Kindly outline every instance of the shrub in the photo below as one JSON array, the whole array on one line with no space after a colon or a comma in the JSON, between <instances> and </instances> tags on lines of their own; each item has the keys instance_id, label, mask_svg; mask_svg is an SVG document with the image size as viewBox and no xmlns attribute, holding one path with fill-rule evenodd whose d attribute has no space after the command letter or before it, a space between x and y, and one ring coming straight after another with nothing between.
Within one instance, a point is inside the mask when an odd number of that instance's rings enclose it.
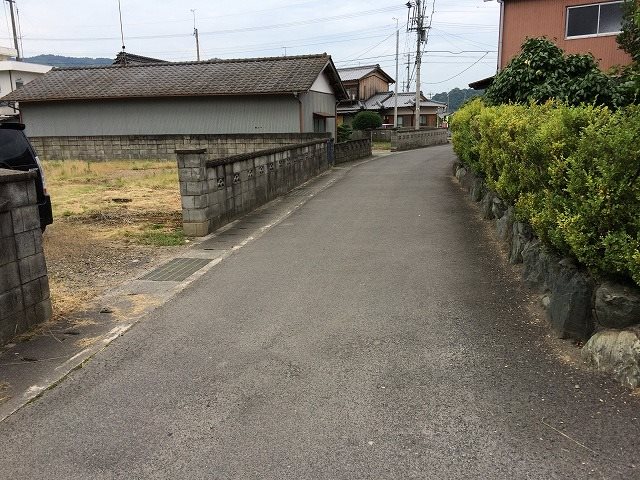
<instances>
[{"instance_id":1,"label":"shrub","mask_svg":"<svg viewBox=\"0 0 640 480\"><path fill-rule=\"evenodd\" d=\"M382 126L382 117L378 113L370 111L360 111L354 118L352 124L352 128L355 130L369 130L378 128Z\"/></svg>"},{"instance_id":2,"label":"shrub","mask_svg":"<svg viewBox=\"0 0 640 480\"><path fill-rule=\"evenodd\" d=\"M456 113L452 124L454 148L460 159L485 178L489 186L505 199L515 204L518 217L529 222L543 242L562 254L571 255L595 273L631 278L640 286L640 196L640 106L630 106L614 112L606 107L585 106L573 107L553 102L543 104L488 106L476 101Z\"/></svg>"},{"instance_id":3,"label":"shrub","mask_svg":"<svg viewBox=\"0 0 640 480\"><path fill-rule=\"evenodd\" d=\"M337 142L345 142L349 140L353 131L350 125L344 124L342 124L337 127Z\"/></svg>"},{"instance_id":4,"label":"shrub","mask_svg":"<svg viewBox=\"0 0 640 480\"><path fill-rule=\"evenodd\" d=\"M479 140L472 128L475 117L482 111L484 105L482 99L474 99L451 116L450 124L450 128L452 132L453 146L455 152L463 163L472 169L475 173L480 174L481 170L479 163L479 155L478 148Z\"/></svg>"},{"instance_id":5,"label":"shrub","mask_svg":"<svg viewBox=\"0 0 640 480\"><path fill-rule=\"evenodd\" d=\"M522 46L522 52L511 61L507 67L497 74L492 84L487 90L485 96L488 103L492 105L511 103L528 104L532 102L542 103L552 99L559 100L571 105L579 105L583 103L593 103L598 105L619 106L629 103L629 99L625 95L624 79L607 75L599 70L597 62L592 55L564 55L564 51L545 38L534 38L525 40Z\"/></svg>"}]
</instances>

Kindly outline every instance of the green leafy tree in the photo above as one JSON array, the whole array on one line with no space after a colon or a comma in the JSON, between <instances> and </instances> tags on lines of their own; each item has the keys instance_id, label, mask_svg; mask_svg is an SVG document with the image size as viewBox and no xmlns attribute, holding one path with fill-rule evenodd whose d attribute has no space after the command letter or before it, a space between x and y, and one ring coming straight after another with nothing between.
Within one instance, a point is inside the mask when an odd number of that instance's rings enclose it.
<instances>
[{"instance_id":1,"label":"green leafy tree","mask_svg":"<svg viewBox=\"0 0 640 480\"><path fill-rule=\"evenodd\" d=\"M494 105L509 103L541 103L553 99L562 101L570 105L579 105L584 103L617 107L629 103L624 94L623 83L619 78L608 75L601 71L592 55L565 55L561 49L545 38L527 39L523 44L521 54L514 58L507 67L497 74L492 84L488 89L485 96L488 103Z\"/></svg>"},{"instance_id":2,"label":"green leafy tree","mask_svg":"<svg viewBox=\"0 0 640 480\"><path fill-rule=\"evenodd\" d=\"M631 55L635 63L640 63L640 7L636 0L626 0L623 7L624 11L622 26L622 33L617 38L618 43L622 49Z\"/></svg>"},{"instance_id":3,"label":"green leafy tree","mask_svg":"<svg viewBox=\"0 0 640 480\"><path fill-rule=\"evenodd\" d=\"M375 129L381 127L383 122L382 117L378 113L370 111L360 111L354 118L352 122L352 126L354 130L370 130Z\"/></svg>"}]
</instances>

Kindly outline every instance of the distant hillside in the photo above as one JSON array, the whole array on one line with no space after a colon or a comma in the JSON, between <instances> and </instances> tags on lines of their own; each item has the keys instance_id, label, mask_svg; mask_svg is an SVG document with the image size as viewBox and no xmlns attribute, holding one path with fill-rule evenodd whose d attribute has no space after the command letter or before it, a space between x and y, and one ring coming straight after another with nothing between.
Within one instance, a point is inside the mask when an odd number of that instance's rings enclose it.
<instances>
[{"instance_id":1,"label":"distant hillside","mask_svg":"<svg viewBox=\"0 0 640 480\"><path fill-rule=\"evenodd\" d=\"M24 58L25 62L52 66L55 67L71 67L94 66L99 66L110 65L113 63L113 59L107 58L92 58L84 57L80 58L55 55L39 55L37 56Z\"/></svg>"},{"instance_id":2,"label":"distant hillside","mask_svg":"<svg viewBox=\"0 0 640 480\"><path fill-rule=\"evenodd\" d=\"M460 89L456 88L448 92L444 92L436 94L432 97L432 100L446 103L449 99L449 112L453 113L459 109L461 105L471 98L482 95L485 91L480 91L469 89Z\"/></svg>"}]
</instances>

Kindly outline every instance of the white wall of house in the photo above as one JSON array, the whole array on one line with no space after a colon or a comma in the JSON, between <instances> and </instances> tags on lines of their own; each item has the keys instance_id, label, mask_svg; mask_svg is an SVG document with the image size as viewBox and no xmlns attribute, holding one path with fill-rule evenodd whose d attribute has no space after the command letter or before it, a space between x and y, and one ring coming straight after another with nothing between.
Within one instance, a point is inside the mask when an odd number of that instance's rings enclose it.
<instances>
[{"instance_id":1,"label":"white wall of house","mask_svg":"<svg viewBox=\"0 0 640 480\"><path fill-rule=\"evenodd\" d=\"M27 134L34 137L45 136L146 135L179 134L283 133L300 133L300 103L293 95L264 96L175 98L49 102L43 103L21 103L22 120L26 125Z\"/></svg>"},{"instance_id":2,"label":"white wall of house","mask_svg":"<svg viewBox=\"0 0 640 480\"><path fill-rule=\"evenodd\" d=\"M0 98L10 93L16 89L16 84L21 82L24 85L40 77L50 70L52 67L35 64L6 60L0 62ZM0 115L13 115L15 112L13 108L4 106L0 106Z\"/></svg>"}]
</instances>

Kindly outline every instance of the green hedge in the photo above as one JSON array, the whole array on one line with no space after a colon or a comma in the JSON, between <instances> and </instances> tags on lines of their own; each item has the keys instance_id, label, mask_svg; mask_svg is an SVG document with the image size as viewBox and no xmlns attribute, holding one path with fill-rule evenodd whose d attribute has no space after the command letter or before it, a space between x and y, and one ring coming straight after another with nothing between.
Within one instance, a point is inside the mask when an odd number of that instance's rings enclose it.
<instances>
[{"instance_id":1,"label":"green hedge","mask_svg":"<svg viewBox=\"0 0 640 480\"><path fill-rule=\"evenodd\" d=\"M552 102L546 104L486 106L479 100L474 100L453 116L452 125L454 149L462 161L485 180L502 198L514 204L519 218L529 222L538 236L547 244L562 254L572 256L595 273L630 278L640 285L640 106L631 106L614 112L605 107L584 106L572 107Z\"/></svg>"}]
</instances>

